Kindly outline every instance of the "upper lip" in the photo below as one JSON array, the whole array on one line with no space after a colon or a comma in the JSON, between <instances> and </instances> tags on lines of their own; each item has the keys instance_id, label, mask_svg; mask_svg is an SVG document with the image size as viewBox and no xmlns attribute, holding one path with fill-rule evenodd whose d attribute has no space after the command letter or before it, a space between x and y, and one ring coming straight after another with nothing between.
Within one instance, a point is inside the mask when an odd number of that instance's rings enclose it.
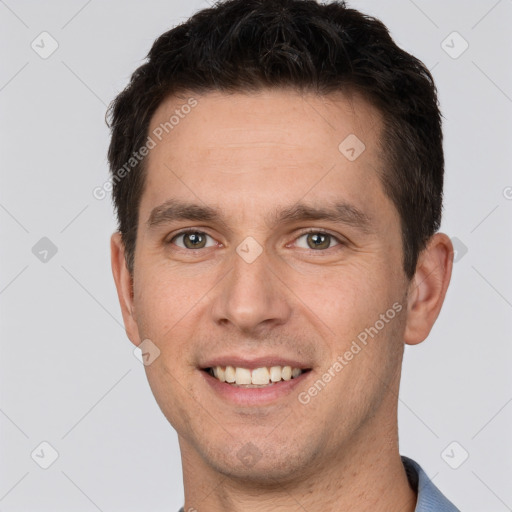
<instances>
[{"instance_id":1,"label":"upper lip","mask_svg":"<svg viewBox=\"0 0 512 512\"><path fill-rule=\"evenodd\" d=\"M223 367L228 366L239 367L249 369L254 369L263 367L282 366L291 366L292 368L311 369L311 366L294 359L283 358L282 356L264 356L250 359L242 356L232 355L233 356L226 355L228 356L221 356L210 359L199 366L203 369L219 366Z\"/></svg>"}]
</instances>

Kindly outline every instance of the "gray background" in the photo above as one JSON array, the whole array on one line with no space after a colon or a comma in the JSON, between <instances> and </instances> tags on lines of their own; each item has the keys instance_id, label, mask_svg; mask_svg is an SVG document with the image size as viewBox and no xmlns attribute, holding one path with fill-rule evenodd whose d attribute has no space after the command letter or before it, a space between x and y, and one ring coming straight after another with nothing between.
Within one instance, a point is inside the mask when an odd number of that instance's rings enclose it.
<instances>
[{"instance_id":1,"label":"gray background","mask_svg":"<svg viewBox=\"0 0 512 512\"><path fill-rule=\"evenodd\" d=\"M143 366L133 355L133 347L125 335L110 269L109 236L116 227L109 198L97 201L91 192L108 179L106 155L109 134L103 120L106 107L141 62L156 37L207 4L204 0L131 2L90 0L36 2L0 0L0 40L2 51L0 74L1 163L0 218L1 409L0 414L0 511L176 511L184 502L177 436L159 410L147 384ZM443 492L465 512L512 510L512 401L510 332L512 313L512 176L511 172L512 72L510 65L512 0L451 1L401 0L390 2L354 0L349 4L384 20L398 44L421 58L432 71L438 86L445 120L446 180L443 231L456 238L457 260L443 310L427 342L406 349L399 413L401 452L419 461ZM51 462L51 449L39 444L46 440L60 456L47 470L40 467ZM39 54L51 51L52 40L42 32L47 31L60 46L44 60Z\"/></svg>"}]
</instances>

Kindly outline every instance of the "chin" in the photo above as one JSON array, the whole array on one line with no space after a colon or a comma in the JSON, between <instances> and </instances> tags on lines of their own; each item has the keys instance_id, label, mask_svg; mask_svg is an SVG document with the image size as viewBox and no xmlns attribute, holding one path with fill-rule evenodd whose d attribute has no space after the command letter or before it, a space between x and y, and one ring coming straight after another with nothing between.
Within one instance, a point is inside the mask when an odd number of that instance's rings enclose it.
<instances>
[{"instance_id":1,"label":"chin","mask_svg":"<svg viewBox=\"0 0 512 512\"><path fill-rule=\"evenodd\" d=\"M287 445L281 443L277 444L267 442L263 439L259 440L248 441L239 448L240 443L225 445L219 450L210 449L205 459L210 466L217 472L235 480L239 480L246 485L248 481L252 482L256 485L264 485L266 489L274 483L279 487L285 483L297 480L297 475L306 478L309 472L308 468L312 468L315 457L318 452L305 440L303 447L295 439ZM212 456L216 451L218 456Z\"/></svg>"}]
</instances>

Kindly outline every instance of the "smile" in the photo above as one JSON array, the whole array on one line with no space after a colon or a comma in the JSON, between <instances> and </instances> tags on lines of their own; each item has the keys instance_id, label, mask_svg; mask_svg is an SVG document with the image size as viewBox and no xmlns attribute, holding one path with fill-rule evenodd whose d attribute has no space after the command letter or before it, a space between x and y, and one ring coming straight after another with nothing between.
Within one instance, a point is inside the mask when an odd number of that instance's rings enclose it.
<instances>
[{"instance_id":1,"label":"smile","mask_svg":"<svg viewBox=\"0 0 512 512\"><path fill-rule=\"evenodd\" d=\"M235 387L254 388L271 386L282 381L288 381L297 378L302 374L310 370L308 369L294 368L290 366L279 366L263 367L251 369L229 365L225 366L215 366L204 369L207 373L221 382L230 384Z\"/></svg>"}]
</instances>

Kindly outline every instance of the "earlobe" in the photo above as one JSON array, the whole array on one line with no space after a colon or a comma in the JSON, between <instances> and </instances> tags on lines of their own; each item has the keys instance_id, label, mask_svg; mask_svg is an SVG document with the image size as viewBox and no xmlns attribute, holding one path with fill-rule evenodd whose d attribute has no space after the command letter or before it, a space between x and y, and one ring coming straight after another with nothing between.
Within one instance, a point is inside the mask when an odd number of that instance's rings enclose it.
<instances>
[{"instance_id":1,"label":"earlobe","mask_svg":"<svg viewBox=\"0 0 512 512\"><path fill-rule=\"evenodd\" d=\"M137 347L141 342L138 330L137 323L134 314L133 279L127 267L126 263L124 246L120 232L115 232L111 238L111 262L112 270L127 336Z\"/></svg>"},{"instance_id":2,"label":"earlobe","mask_svg":"<svg viewBox=\"0 0 512 512\"><path fill-rule=\"evenodd\" d=\"M415 275L411 281L408 293L407 318L404 336L405 343L412 345L420 343L428 336L440 312L451 277L453 261L453 246L449 237L442 233L436 233L429 241L426 248L422 251L419 257Z\"/></svg>"}]
</instances>

